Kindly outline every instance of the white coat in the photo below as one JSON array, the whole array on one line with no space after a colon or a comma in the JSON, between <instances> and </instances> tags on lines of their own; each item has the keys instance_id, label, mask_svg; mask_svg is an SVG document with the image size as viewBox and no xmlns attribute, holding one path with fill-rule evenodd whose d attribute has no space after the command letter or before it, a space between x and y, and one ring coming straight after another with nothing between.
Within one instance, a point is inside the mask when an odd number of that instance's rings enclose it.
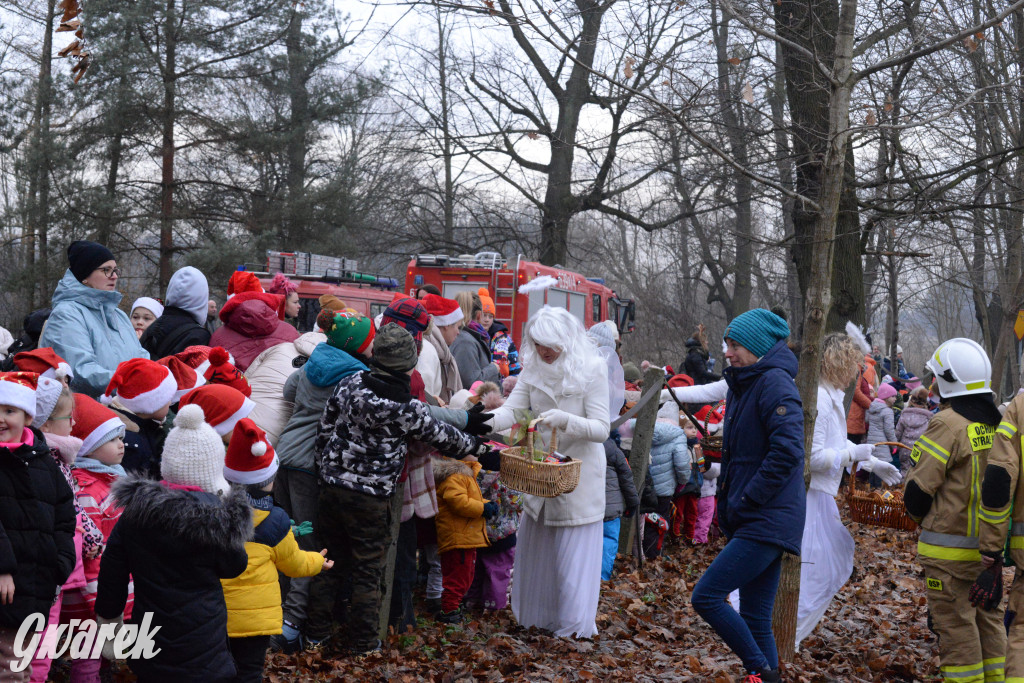
<instances>
[{"instance_id":1,"label":"white coat","mask_svg":"<svg viewBox=\"0 0 1024 683\"><path fill-rule=\"evenodd\" d=\"M817 398L817 412L810 461L811 478L810 489L820 491L831 496L836 496L840 485L843 469L851 463L854 444L847 439L846 424L846 412L843 405L844 391L828 385L819 383Z\"/></svg>"},{"instance_id":2,"label":"white coat","mask_svg":"<svg viewBox=\"0 0 1024 683\"><path fill-rule=\"evenodd\" d=\"M523 373L505 404L494 412L492 427L495 432L506 430L516 423L515 410L529 409L536 417L548 410L558 409L573 415L566 429L559 434L558 452L582 462L579 484L574 491L554 498L544 498L526 495L524 509L536 521L542 511L545 526L578 526L603 521L605 509L606 462L603 443L608 437L610 428L609 423L607 368L604 363L594 365L594 370L586 382L583 395L565 396L558 386L551 390L531 383L528 373Z\"/></svg>"},{"instance_id":3,"label":"white coat","mask_svg":"<svg viewBox=\"0 0 1024 683\"><path fill-rule=\"evenodd\" d=\"M318 344L326 342L326 335L318 332L310 332L302 335L292 342L277 344L266 349L256 357L244 373L252 389L251 400L256 404L249 416L258 426L266 432L270 443L276 448L279 438L294 410L294 405L284 399L283 390L288 377L299 369L293 363L294 359L300 355L308 358Z\"/></svg>"}]
</instances>

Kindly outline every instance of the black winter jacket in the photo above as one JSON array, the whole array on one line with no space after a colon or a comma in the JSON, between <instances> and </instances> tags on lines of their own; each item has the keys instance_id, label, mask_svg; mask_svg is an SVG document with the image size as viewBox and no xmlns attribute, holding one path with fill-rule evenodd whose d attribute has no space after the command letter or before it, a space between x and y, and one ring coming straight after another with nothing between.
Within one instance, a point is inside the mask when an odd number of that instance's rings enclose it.
<instances>
[{"instance_id":1,"label":"black winter jacket","mask_svg":"<svg viewBox=\"0 0 1024 683\"><path fill-rule=\"evenodd\" d=\"M192 345L210 345L211 334L207 328L198 324L192 315L183 309L168 305L164 310L163 315L153 322L140 339L140 345L149 352L152 359L157 360L180 352Z\"/></svg>"},{"instance_id":2,"label":"black winter jacket","mask_svg":"<svg viewBox=\"0 0 1024 683\"><path fill-rule=\"evenodd\" d=\"M624 454L613 439L609 438L604 443L607 464L606 479L606 502L605 521L610 521L618 518L628 509L639 507L640 501L636 488L632 472Z\"/></svg>"},{"instance_id":3,"label":"black winter jacket","mask_svg":"<svg viewBox=\"0 0 1024 683\"><path fill-rule=\"evenodd\" d=\"M253 535L252 514L243 490L233 490L223 498L204 492L170 487L152 480L130 475L116 481L110 493L124 510L111 534L102 557L95 610L100 617L116 619L125 608L129 576L134 580L133 622L139 622L147 612L153 612L152 627L160 627L154 638L159 654L151 660L130 660L131 670L143 681L214 681L232 677L236 672L228 645L226 608L220 579L236 577L246 569L248 560L244 545Z\"/></svg>"},{"instance_id":4,"label":"black winter jacket","mask_svg":"<svg viewBox=\"0 0 1024 683\"><path fill-rule=\"evenodd\" d=\"M0 446L0 574L12 574L15 585L14 601L8 605L0 605L0 627L18 628L27 616L38 612L47 615L61 586L74 568L76 559L74 541L76 517L72 490L51 455L43 435L33 428L33 446L23 445L13 451Z\"/></svg>"},{"instance_id":5,"label":"black winter jacket","mask_svg":"<svg viewBox=\"0 0 1024 683\"><path fill-rule=\"evenodd\" d=\"M707 367L707 363L709 356L707 352L698 340L692 337L686 341L687 353L683 365L685 373L691 377L696 385L701 385L719 381L721 377L709 371Z\"/></svg>"}]
</instances>

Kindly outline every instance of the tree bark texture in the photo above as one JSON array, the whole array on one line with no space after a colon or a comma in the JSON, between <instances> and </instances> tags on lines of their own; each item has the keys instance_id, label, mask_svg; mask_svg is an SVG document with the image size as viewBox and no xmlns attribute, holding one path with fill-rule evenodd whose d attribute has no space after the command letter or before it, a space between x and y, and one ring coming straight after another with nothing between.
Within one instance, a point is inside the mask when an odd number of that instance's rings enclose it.
<instances>
[{"instance_id":1,"label":"tree bark texture","mask_svg":"<svg viewBox=\"0 0 1024 683\"><path fill-rule=\"evenodd\" d=\"M46 291L48 258L47 251L47 238L49 223L50 155L51 142L50 123L53 94L52 67L52 37L56 0L47 0L43 28L44 32L34 113L35 123L35 132L29 158L29 175L28 222L25 244L25 262L32 284L29 293L30 310L36 309L37 302L48 300L50 292Z\"/></svg>"},{"instance_id":2,"label":"tree bark texture","mask_svg":"<svg viewBox=\"0 0 1024 683\"><path fill-rule=\"evenodd\" d=\"M632 444L628 459L638 494L642 493L648 469L654 428L659 404L655 396L637 413ZM660 392L664 381L664 371L659 368L652 367L644 373L644 394L653 391ZM619 554L629 555L634 541L634 524L623 524L620 531L619 544Z\"/></svg>"},{"instance_id":3,"label":"tree bark texture","mask_svg":"<svg viewBox=\"0 0 1024 683\"><path fill-rule=\"evenodd\" d=\"M159 266L159 285L161 291L166 290L172 272L174 213L174 172L175 144L174 129L176 121L176 73L177 21L176 0L167 0L164 28L165 54L162 77L164 94L162 117L160 231Z\"/></svg>"}]
</instances>

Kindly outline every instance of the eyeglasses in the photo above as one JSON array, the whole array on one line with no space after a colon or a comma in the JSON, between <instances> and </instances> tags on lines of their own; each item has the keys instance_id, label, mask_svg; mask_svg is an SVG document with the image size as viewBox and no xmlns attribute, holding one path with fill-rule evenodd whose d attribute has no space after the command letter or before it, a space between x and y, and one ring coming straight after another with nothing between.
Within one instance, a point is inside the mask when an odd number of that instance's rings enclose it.
<instances>
[{"instance_id":1,"label":"eyeglasses","mask_svg":"<svg viewBox=\"0 0 1024 683\"><path fill-rule=\"evenodd\" d=\"M109 278L114 277L119 277L121 273L120 269L117 267L102 267L100 268L96 269L103 273L105 277Z\"/></svg>"},{"instance_id":2,"label":"eyeglasses","mask_svg":"<svg viewBox=\"0 0 1024 683\"><path fill-rule=\"evenodd\" d=\"M74 419L72 415L66 416L52 416L47 419L50 421L67 420L71 421L72 425L75 423Z\"/></svg>"}]
</instances>

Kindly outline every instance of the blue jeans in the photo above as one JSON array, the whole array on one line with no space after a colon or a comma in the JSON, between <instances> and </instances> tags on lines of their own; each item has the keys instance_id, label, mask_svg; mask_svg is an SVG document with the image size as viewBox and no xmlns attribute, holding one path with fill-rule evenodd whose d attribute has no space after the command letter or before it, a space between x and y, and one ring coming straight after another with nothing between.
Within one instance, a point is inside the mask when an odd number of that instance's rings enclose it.
<instances>
[{"instance_id":1,"label":"blue jeans","mask_svg":"<svg viewBox=\"0 0 1024 683\"><path fill-rule=\"evenodd\" d=\"M777 651L772 631L772 610L780 576L782 551L780 547L741 538L733 538L716 558L695 586L691 598L694 608L740 658L748 671L761 672L767 668L776 669L778 665ZM741 610L738 615L727 600L728 594L739 588Z\"/></svg>"},{"instance_id":2,"label":"blue jeans","mask_svg":"<svg viewBox=\"0 0 1024 683\"><path fill-rule=\"evenodd\" d=\"M621 519L616 517L616 519L604 522L603 531L603 546L602 569L601 579L606 581L610 579L618 550Z\"/></svg>"}]
</instances>

